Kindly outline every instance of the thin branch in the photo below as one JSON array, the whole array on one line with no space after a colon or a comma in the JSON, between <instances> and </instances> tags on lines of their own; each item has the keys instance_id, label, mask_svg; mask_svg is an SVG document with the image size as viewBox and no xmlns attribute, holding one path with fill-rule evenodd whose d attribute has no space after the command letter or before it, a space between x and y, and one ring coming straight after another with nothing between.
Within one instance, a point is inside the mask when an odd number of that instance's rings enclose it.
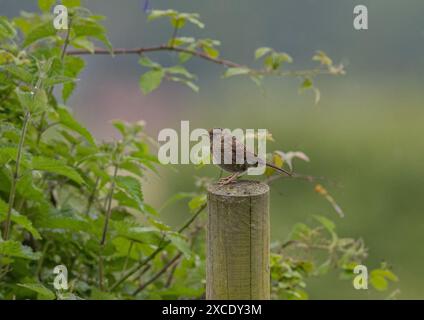
<instances>
[{"instance_id":1,"label":"thin branch","mask_svg":"<svg viewBox=\"0 0 424 320\"><path fill-rule=\"evenodd\" d=\"M178 266L178 264L174 264L171 269L168 276L164 286L166 287L164 288L169 288L171 285L174 277L175 271Z\"/></svg>"},{"instance_id":2,"label":"thin branch","mask_svg":"<svg viewBox=\"0 0 424 320\"><path fill-rule=\"evenodd\" d=\"M70 17L69 20L68 28L66 34L65 38L64 43L61 54L61 59L63 62L64 56L65 58L67 48L69 44L71 30L72 24L72 17Z\"/></svg>"},{"instance_id":3,"label":"thin branch","mask_svg":"<svg viewBox=\"0 0 424 320\"><path fill-rule=\"evenodd\" d=\"M311 183L319 181L323 181L330 182L334 184L334 182L329 179L325 177L314 176L301 174L295 173L293 173L292 176L287 176L279 174L273 175L267 178L264 182L268 184L274 181L282 178L285 179L290 179L303 180Z\"/></svg>"},{"instance_id":4,"label":"thin branch","mask_svg":"<svg viewBox=\"0 0 424 320\"><path fill-rule=\"evenodd\" d=\"M171 267L182 255L182 253L178 253L177 255L166 264L164 265L162 269L161 269L151 278L134 291L132 295L136 295L143 290L149 285L159 278L159 277L167 271L169 267Z\"/></svg>"},{"instance_id":5,"label":"thin branch","mask_svg":"<svg viewBox=\"0 0 424 320\"><path fill-rule=\"evenodd\" d=\"M72 24L72 17L69 18L69 23L65 38L63 47L61 53L61 61L63 62L66 55L66 52L69 45L70 40L70 36ZM43 129L46 114L45 110L41 116L40 122L39 122L36 144L38 146L41 139L42 135L47 129L51 127L51 125L50 125ZM54 86L53 86L49 89L48 94L49 97L53 92Z\"/></svg>"},{"instance_id":6,"label":"thin branch","mask_svg":"<svg viewBox=\"0 0 424 320\"><path fill-rule=\"evenodd\" d=\"M218 64L223 65L229 67L246 67L242 65L228 60L214 58L203 52L169 45L158 45L160 46L147 47L143 47L130 49L126 48L118 48L111 50L97 48L92 52L83 49L79 50L70 50L65 54L70 55L84 55L88 54L101 55L117 55L136 54L140 55L144 53L152 52L165 51L170 51L186 53L212 62Z\"/></svg>"},{"instance_id":7,"label":"thin branch","mask_svg":"<svg viewBox=\"0 0 424 320\"><path fill-rule=\"evenodd\" d=\"M152 260L172 242L168 240L163 243L159 245L157 249L147 257L132 268L118 280L110 287L110 291L114 290L131 276L146 265ZM181 233L187 229L200 214L206 207L206 203L200 207L196 213L186 221L186 223L176 232Z\"/></svg>"},{"instance_id":8,"label":"thin branch","mask_svg":"<svg viewBox=\"0 0 424 320\"><path fill-rule=\"evenodd\" d=\"M106 207L105 222L103 230L102 237L100 243L101 246L104 246L106 239L107 232L112 209L112 202L115 186L115 182L117 175L119 167L116 163L114 170L113 177L111 183L110 190L107 198L106 199Z\"/></svg>"},{"instance_id":9,"label":"thin branch","mask_svg":"<svg viewBox=\"0 0 424 320\"><path fill-rule=\"evenodd\" d=\"M282 76L301 77L311 77L323 74L336 74L335 72L328 69L321 68L317 68L309 70L287 71L281 71L262 69L253 69L245 65L233 62L234 61L219 58L215 58L201 51L188 49L167 44L157 46L134 48L118 48L111 50L99 48L95 48L92 52L82 49L74 50L70 50L65 54L70 55L86 55L90 54L99 55L121 55L134 54L141 55L144 53L166 51L171 51L190 54L191 55L211 62L220 65L230 68L241 68L248 69L250 75L258 75L256 76L264 75L277 76L284 77Z\"/></svg>"},{"instance_id":10,"label":"thin branch","mask_svg":"<svg viewBox=\"0 0 424 320\"><path fill-rule=\"evenodd\" d=\"M16 193L16 189L19 177L20 166L26 134L29 122L30 122L31 115L29 111L27 111L24 118L22 131L20 137L15 167L11 183L11 187L9 196L8 209L5 223L3 236L4 240L8 240L10 231L11 217L15 201Z\"/></svg>"}]
</instances>

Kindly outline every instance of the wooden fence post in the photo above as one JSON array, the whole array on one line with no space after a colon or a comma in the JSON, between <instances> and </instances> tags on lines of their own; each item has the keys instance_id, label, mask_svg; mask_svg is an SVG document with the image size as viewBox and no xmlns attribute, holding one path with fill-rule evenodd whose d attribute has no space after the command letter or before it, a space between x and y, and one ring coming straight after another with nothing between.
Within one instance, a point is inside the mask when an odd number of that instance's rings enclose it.
<instances>
[{"instance_id":1,"label":"wooden fence post","mask_svg":"<svg viewBox=\"0 0 424 320\"><path fill-rule=\"evenodd\" d=\"M226 300L231 299L260 299L265 300L270 298L270 269L269 265L270 245L269 198L269 185L255 181L241 180L224 186L213 184L208 189L208 206L207 249L206 299Z\"/></svg>"}]
</instances>

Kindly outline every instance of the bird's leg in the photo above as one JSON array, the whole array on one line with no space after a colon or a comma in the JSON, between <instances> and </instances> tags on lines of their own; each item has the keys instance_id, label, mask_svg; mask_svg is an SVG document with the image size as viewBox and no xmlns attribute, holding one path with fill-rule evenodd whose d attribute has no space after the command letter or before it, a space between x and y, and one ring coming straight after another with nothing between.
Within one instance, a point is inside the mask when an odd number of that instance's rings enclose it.
<instances>
[{"instance_id":1,"label":"bird's leg","mask_svg":"<svg viewBox=\"0 0 424 320\"><path fill-rule=\"evenodd\" d=\"M231 175L220 179L218 182L219 185L226 185L232 182L237 179L240 175L240 174L241 173L237 172L232 174Z\"/></svg>"}]
</instances>

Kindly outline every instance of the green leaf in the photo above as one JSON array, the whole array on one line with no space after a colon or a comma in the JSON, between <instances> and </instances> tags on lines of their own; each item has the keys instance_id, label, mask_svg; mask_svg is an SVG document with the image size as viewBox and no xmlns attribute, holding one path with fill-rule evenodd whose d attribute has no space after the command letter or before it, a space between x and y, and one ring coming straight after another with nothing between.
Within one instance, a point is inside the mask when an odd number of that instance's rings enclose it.
<instances>
[{"instance_id":1,"label":"green leaf","mask_svg":"<svg viewBox=\"0 0 424 320\"><path fill-rule=\"evenodd\" d=\"M206 194L202 194L200 195L195 197L189 201L189 204L188 204L191 211L191 212L195 212L201 207L206 204L206 200L207 200Z\"/></svg>"},{"instance_id":2,"label":"green leaf","mask_svg":"<svg viewBox=\"0 0 424 320\"><path fill-rule=\"evenodd\" d=\"M142 227L131 222L127 221L117 221L111 220L111 227L116 233L117 237L120 237L140 243L151 244L156 244L161 241L161 234L156 228L148 227ZM116 245L120 243L119 242L114 244Z\"/></svg>"},{"instance_id":3,"label":"green leaf","mask_svg":"<svg viewBox=\"0 0 424 320\"><path fill-rule=\"evenodd\" d=\"M131 199L135 200L141 209L143 208L143 196L141 188L141 184L139 180L138 179L131 176L117 176L115 182L116 180L116 185L122 190L129 195Z\"/></svg>"},{"instance_id":4,"label":"green leaf","mask_svg":"<svg viewBox=\"0 0 424 320\"><path fill-rule=\"evenodd\" d=\"M190 53L184 52L180 52L182 53L179 53L178 58L179 56L179 61L180 63L184 63L191 59L194 56Z\"/></svg>"},{"instance_id":5,"label":"green leaf","mask_svg":"<svg viewBox=\"0 0 424 320\"><path fill-rule=\"evenodd\" d=\"M0 16L0 40L7 39L11 39L15 38L16 34L17 34L15 29L12 24L8 21L7 17Z\"/></svg>"},{"instance_id":6,"label":"green leaf","mask_svg":"<svg viewBox=\"0 0 424 320\"><path fill-rule=\"evenodd\" d=\"M174 10L152 10L149 15L147 20L150 21L151 21L164 17L172 17L176 16L177 12Z\"/></svg>"},{"instance_id":7,"label":"green leaf","mask_svg":"<svg viewBox=\"0 0 424 320\"><path fill-rule=\"evenodd\" d=\"M91 234L95 232L95 226L93 222L86 218L79 216L72 212L64 212L56 210L57 211L47 212L40 216L40 217L37 221L37 226L42 228L55 229L61 229L70 231L75 232L80 232L82 231Z\"/></svg>"},{"instance_id":8,"label":"green leaf","mask_svg":"<svg viewBox=\"0 0 424 320\"><path fill-rule=\"evenodd\" d=\"M203 50L209 57L214 58L218 58L220 53L217 49L209 46L205 46L204 45Z\"/></svg>"},{"instance_id":9,"label":"green leaf","mask_svg":"<svg viewBox=\"0 0 424 320\"><path fill-rule=\"evenodd\" d=\"M32 260L38 260L41 255L41 253L37 252L38 253L34 253L30 247L23 245L19 242L11 240L7 240L9 241L0 241L0 255L8 256L13 257Z\"/></svg>"},{"instance_id":10,"label":"green leaf","mask_svg":"<svg viewBox=\"0 0 424 320\"><path fill-rule=\"evenodd\" d=\"M74 30L76 37L88 36L96 39L104 43L109 50L112 50L112 46L109 40L106 35L106 29L94 19L89 17L87 18L82 18L80 17L73 22L72 29Z\"/></svg>"},{"instance_id":11,"label":"green leaf","mask_svg":"<svg viewBox=\"0 0 424 320\"><path fill-rule=\"evenodd\" d=\"M175 77L169 77L169 80L176 82L182 83L189 87L191 89L195 92L197 92L199 91L199 87L191 81L188 80L183 78Z\"/></svg>"},{"instance_id":12,"label":"green leaf","mask_svg":"<svg viewBox=\"0 0 424 320\"><path fill-rule=\"evenodd\" d=\"M185 84L191 89L195 92L199 92L199 87L197 85L190 81L184 81L184 85Z\"/></svg>"},{"instance_id":13,"label":"green leaf","mask_svg":"<svg viewBox=\"0 0 424 320\"><path fill-rule=\"evenodd\" d=\"M5 50L0 49L0 65L2 65L10 63L14 61L15 60L15 56L11 53Z\"/></svg>"},{"instance_id":14,"label":"green leaf","mask_svg":"<svg viewBox=\"0 0 424 320\"><path fill-rule=\"evenodd\" d=\"M45 87L51 87L59 84L72 83L77 81L78 80L73 78L62 76L52 76L48 78L43 82L43 83Z\"/></svg>"},{"instance_id":15,"label":"green leaf","mask_svg":"<svg viewBox=\"0 0 424 320\"><path fill-rule=\"evenodd\" d=\"M37 230L33 227L32 223L27 217L20 214L14 210L12 211L11 220L13 222L25 229L32 234L35 239L41 239L41 236ZM6 204L1 198L0 200L0 222L5 220L7 215L8 208L8 204Z\"/></svg>"},{"instance_id":16,"label":"green leaf","mask_svg":"<svg viewBox=\"0 0 424 320\"><path fill-rule=\"evenodd\" d=\"M95 141L90 132L77 121L74 118L66 108L60 107L56 109L56 111L59 116L59 120L61 124L70 129L78 133L85 138L88 142L94 146L96 145Z\"/></svg>"},{"instance_id":17,"label":"green leaf","mask_svg":"<svg viewBox=\"0 0 424 320\"><path fill-rule=\"evenodd\" d=\"M391 271L387 269L375 269L371 271L370 276L370 282L376 290L382 291L386 290L388 286L388 280L395 282L399 281L398 280L398 277Z\"/></svg>"},{"instance_id":18,"label":"green leaf","mask_svg":"<svg viewBox=\"0 0 424 320\"><path fill-rule=\"evenodd\" d=\"M64 60L64 76L72 78L76 78L77 76L81 71L84 67L85 63L83 59L79 57L70 56L66 56ZM67 101L74 90L76 86L76 82L73 82L69 83L65 83L63 86L62 93L62 97L65 102Z\"/></svg>"},{"instance_id":19,"label":"green leaf","mask_svg":"<svg viewBox=\"0 0 424 320\"><path fill-rule=\"evenodd\" d=\"M62 0L62 4L67 7L69 8L76 7L80 7L81 5L81 1L79 0Z\"/></svg>"},{"instance_id":20,"label":"green leaf","mask_svg":"<svg viewBox=\"0 0 424 320\"><path fill-rule=\"evenodd\" d=\"M289 239L292 240L302 240L309 237L312 231L310 227L303 223L298 223L294 225L291 232L290 231Z\"/></svg>"},{"instance_id":21,"label":"green leaf","mask_svg":"<svg viewBox=\"0 0 424 320\"><path fill-rule=\"evenodd\" d=\"M79 184L84 184L84 180L82 178L76 170L68 166L63 162L58 160L44 157L34 157L32 160L32 169L35 170L44 171L61 175L66 177L70 179Z\"/></svg>"},{"instance_id":22,"label":"green leaf","mask_svg":"<svg viewBox=\"0 0 424 320\"><path fill-rule=\"evenodd\" d=\"M188 259L192 256L192 252L190 248L190 246L186 239L181 235L177 233L168 233L167 235L172 244L180 251L184 254L184 256Z\"/></svg>"},{"instance_id":23,"label":"green leaf","mask_svg":"<svg viewBox=\"0 0 424 320\"><path fill-rule=\"evenodd\" d=\"M182 17L188 20L189 22L202 29L205 27L204 22L203 24L200 20L200 15L196 13L183 13L179 16Z\"/></svg>"},{"instance_id":24,"label":"green leaf","mask_svg":"<svg viewBox=\"0 0 424 320\"><path fill-rule=\"evenodd\" d=\"M139 64L146 67L156 69L160 69L161 67L161 65L153 61L146 56L143 55L139 60Z\"/></svg>"},{"instance_id":25,"label":"green leaf","mask_svg":"<svg viewBox=\"0 0 424 320\"><path fill-rule=\"evenodd\" d=\"M56 3L56 0L38 0L38 5L41 11L44 12L49 12L54 4Z\"/></svg>"},{"instance_id":26,"label":"green leaf","mask_svg":"<svg viewBox=\"0 0 424 320\"><path fill-rule=\"evenodd\" d=\"M17 66L14 64L8 64L10 65L5 65L0 68L10 73L15 77L20 80L24 81L25 83L29 84L31 83L33 79L33 75L26 70L21 66Z\"/></svg>"},{"instance_id":27,"label":"green leaf","mask_svg":"<svg viewBox=\"0 0 424 320\"><path fill-rule=\"evenodd\" d=\"M0 167L1 167L10 161L10 160L18 158L17 157L17 151L18 153L17 147L4 147L0 149Z\"/></svg>"},{"instance_id":28,"label":"green leaf","mask_svg":"<svg viewBox=\"0 0 424 320\"><path fill-rule=\"evenodd\" d=\"M40 283L26 283L22 284L19 284L17 285L28 289L37 293L41 296L42 299L50 300L54 300L56 297L55 293L50 290Z\"/></svg>"},{"instance_id":29,"label":"green leaf","mask_svg":"<svg viewBox=\"0 0 424 320\"><path fill-rule=\"evenodd\" d=\"M188 71L185 67L180 65L175 65L177 66L170 67L165 69L166 72L171 74L175 74L182 75L189 79L194 79L195 77L193 74Z\"/></svg>"},{"instance_id":30,"label":"green leaf","mask_svg":"<svg viewBox=\"0 0 424 320\"><path fill-rule=\"evenodd\" d=\"M224 78L226 78L239 75L247 74L251 71L247 68L241 67L236 67L232 68L228 68L224 74Z\"/></svg>"},{"instance_id":31,"label":"green leaf","mask_svg":"<svg viewBox=\"0 0 424 320\"><path fill-rule=\"evenodd\" d=\"M91 53L93 53L95 49L95 47L92 41L88 40L86 37L82 36L72 39L71 44L71 45L77 48L85 49Z\"/></svg>"},{"instance_id":32,"label":"green leaf","mask_svg":"<svg viewBox=\"0 0 424 320\"><path fill-rule=\"evenodd\" d=\"M31 109L31 108L33 104L34 93L31 91L23 91L18 86L15 90L18 100L23 108L24 110Z\"/></svg>"},{"instance_id":33,"label":"green leaf","mask_svg":"<svg viewBox=\"0 0 424 320\"><path fill-rule=\"evenodd\" d=\"M324 227L331 233L333 233L335 229L335 225L334 222L325 217L316 215L314 215L314 218Z\"/></svg>"},{"instance_id":34,"label":"green leaf","mask_svg":"<svg viewBox=\"0 0 424 320\"><path fill-rule=\"evenodd\" d=\"M48 20L37 25L29 31L23 43L23 46L26 47L35 42L46 38L48 37L55 36L57 31L54 27L51 19Z\"/></svg>"},{"instance_id":35,"label":"green leaf","mask_svg":"<svg viewBox=\"0 0 424 320\"><path fill-rule=\"evenodd\" d=\"M264 60L264 65L267 70L275 70L279 69L283 62L284 63L291 63L293 60L290 55L286 54L288 53L283 53L273 52L273 53L267 56Z\"/></svg>"},{"instance_id":36,"label":"green leaf","mask_svg":"<svg viewBox=\"0 0 424 320\"><path fill-rule=\"evenodd\" d=\"M161 68L157 70L151 70L143 74L140 79L140 87L143 93L143 94L147 94L153 91L159 87L164 76L164 72Z\"/></svg>"},{"instance_id":37,"label":"green leaf","mask_svg":"<svg viewBox=\"0 0 424 320\"><path fill-rule=\"evenodd\" d=\"M171 18L171 23L174 28L179 29L183 28L185 26L186 20L185 18L178 17L175 17Z\"/></svg>"},{"instance_id":38,"label":"green leaf","mask_svg":"<svg viewBox=\"0 0 424 320\"><path fill-rule=\"evenodd\" d=\"M41 89L37 89L34 95L34 97L32 103L32 104L30 107L30 111L33 113L39 112L43 110L46 110L48 106L48 98L46 93L45 90Z\"/></svg>"},{"instance_id":39,"label":"green leaf","mask_svg":"<svg viewBox=\"0 0 424 320\"><path fill-rule=\"evenodd\" d=\"M311 79L307 78L305 79L304 80L301 85L301 89L303 90L312 89L313 87L313 83Z\"/></svg>"},{"instance_id":40,"label":"green leaf","mask_svg":"<svg viewBox=\"0 0 424 320\"><path fill-rule=\"evenodd\" d=\"M385 291L388 287L388 282L383 276L379 275L375 275L371 274L370 281L371 284L376 290L381 291Z\"/></svg>"},{"instance_id":41,"label":"green leaf","mask_svg":"<svg viewBox=\"0 0 424 320\"><path fill-rule=\"evenodd\" d=\"M274 49L267 47L262 47L257 49L256 48L255 55L255 59L259 59L261 58L267 54L274 51L272 50Z\"/></svg>"}]
</instances>

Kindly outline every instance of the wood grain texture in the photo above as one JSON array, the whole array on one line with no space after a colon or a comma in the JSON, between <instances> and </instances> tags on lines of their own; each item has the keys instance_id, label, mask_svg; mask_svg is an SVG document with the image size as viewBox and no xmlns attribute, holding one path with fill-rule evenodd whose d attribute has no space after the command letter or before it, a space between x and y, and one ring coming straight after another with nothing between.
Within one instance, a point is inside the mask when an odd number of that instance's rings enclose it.
<instances>
[{"instance_id":1,"label":"wood grain texture","mask_svg":"<svg viewBox=\"0 0 424 320\"><path fill-rule=\"evenodd\" d=\"M208 189L208 218L207 251L207 278L206 298L222 300L231 299L270 299L270 271L269 267L270 237L269 206L269 189L268 185L254 181L241 180L234 183L222 186L212 184Z\"/></svg>"}]
</instances>

